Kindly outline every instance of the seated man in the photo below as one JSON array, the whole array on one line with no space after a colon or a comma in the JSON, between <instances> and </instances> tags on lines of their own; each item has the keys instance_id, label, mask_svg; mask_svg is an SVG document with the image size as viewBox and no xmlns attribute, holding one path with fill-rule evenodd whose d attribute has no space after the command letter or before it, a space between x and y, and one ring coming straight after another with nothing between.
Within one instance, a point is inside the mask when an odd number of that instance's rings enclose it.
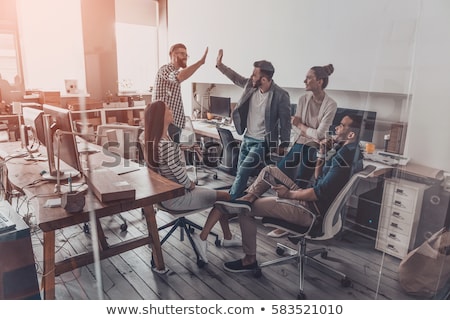
<instances>
[{"instance_id":1,"label":"seated man","mask_svg":"<svg viewBox=\"0 0 450 320\"><path fill-rule=\"evenodd\" d=\"M308 211L314 212L320 220L320 215L325 213L339 192L349 180L358 145L358 138L361 125L361 118L353 115L348 115L343 117L340 124L336 126L333 147L326 153L326 141L321 142L315 171L316 181L312 188L300 189L293 181L274 166L265 167L260 173L254 183L248 187L244 196L232 202L222 201L216 202L216 206L224 212L232 213L239 212L239 220L242 234L243 250L245 254L244 258L224 264L225 270L232 272L241 272L254 270L258 266L256 258L256 236L257 228L255 216L279 218L297 225L308 226L312 223L313 218ZM261 197L271 186L278 193L278 198L296 202L299 206L294 206L284 201L277 201L277 197ZM303 211L302 206L307 209Z\"/></svg>"}]
</instances>

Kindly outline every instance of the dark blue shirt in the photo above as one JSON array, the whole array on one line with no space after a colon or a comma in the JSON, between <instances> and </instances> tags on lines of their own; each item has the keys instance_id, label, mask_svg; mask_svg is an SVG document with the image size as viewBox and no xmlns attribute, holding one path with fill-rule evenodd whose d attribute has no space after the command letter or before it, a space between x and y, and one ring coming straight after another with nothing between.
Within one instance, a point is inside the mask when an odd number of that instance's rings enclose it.
<instances>
[{"instance_id":1,"label":"dark blue shirt","mask_svg":"<svg viewBox=\"0 0 450 320\"><path fill-rule=\"evenodd\" d=\"M321 177L320 175L316 181L313 187L315 193L318 199L316 204L321 214L325 214L329 207L340 191L343 188L350 178L352 171L352 167L355 157L355 152L357 151L358 143L356 142L347 144L339 148L336 153L331 159L327 160L323 168Z\"/></svg>"}]
</instances>

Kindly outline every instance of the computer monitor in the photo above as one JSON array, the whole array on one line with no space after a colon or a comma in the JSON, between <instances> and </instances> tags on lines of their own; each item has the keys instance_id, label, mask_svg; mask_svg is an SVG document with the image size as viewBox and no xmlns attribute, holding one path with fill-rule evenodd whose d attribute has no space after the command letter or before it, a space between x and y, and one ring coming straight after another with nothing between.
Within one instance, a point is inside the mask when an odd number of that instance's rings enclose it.
<instances>
[{"instance_id":1,"label":"computer monitor","mask_svg":"<svg viewBox=\"0 0 450 320\"><path fill-rule=\"evenodd\" d=\"M210 113L211 113L216 116L227 118L231 117L231 98L227 97L224 97L210 96Z\"/></svg>"},{"instance_id":2,"label":"computer monitor","mask_svg":"<svg viewBox=\"0 0 450 320\"><path fill-rule=\"evenodd\" d=\"M363 141L372 142L374 133L376 118L376 112L372 111L351 109L349 108L342 108L338 107L332 124L329 130L334 132L335 127L340 124L340 122L344 115L351 114L360 115L362 119L362 123L360 135L360 140Z\"/></svg>"},{"instance_id":3,"label":"computer monitor","mask_svg":"<svg viewBox=\"0 0 450 320\"><path fill-rule=\"evenodd\" d=\"M45 145L45 134L44 130L43 117L44 111L33 108L27 107L23 107L22 110L23 123L27 128L29 141L31 137L30 143L36 143L41 145Z\"/></svg>"},{"instance_id":4,"label":"computer monitor","mask_svg":"<svg viewBox=\"0 0 450 320\"><path fill-rule=\"evenodd\" d=\"M69 134L63 134L60 136L59 151L59 158L72 168L79 172L82 172L82 168L80 162L79 155L76 143L75 135ZM59 107L43 104L43 113L51 116L51 127L49 131L53 135L58 129L64 132L75 132L73 129L71 116L69 110ZM58 147L57 142L52 135L51 139L53 146L54 155L57 155ZM48 149L52 146L46 145L47 149ZM49 153L49 163L51 163L50 158L51 158ZM62 178L67 178L65 174Z\"/></svg>"}]
</instances>

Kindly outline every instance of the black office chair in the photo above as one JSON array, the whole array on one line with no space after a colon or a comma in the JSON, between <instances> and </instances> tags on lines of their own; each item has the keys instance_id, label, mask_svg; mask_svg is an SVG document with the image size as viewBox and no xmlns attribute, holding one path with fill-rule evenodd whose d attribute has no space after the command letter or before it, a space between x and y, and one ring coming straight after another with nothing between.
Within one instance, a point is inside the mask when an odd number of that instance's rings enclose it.
<instances>
[{"instance_id":1,"label":"black office chair","mask_svg":"<svg viewBox=\"0 0 450 320\"><path fill-rule=\"evenodd\" d=\"M239 155L240 142L234 138L232 133L230 130L220 127L216 127L221 141L222 147L222 152L221 157L219 163L219 169L229 174L234 176L236 175L238 159Z\"/></svg>"},{"instance_id":2,"label":"black office chair","mask_svg":"<svg viewBox=\"0 0 450 320\"><path fill-rule=\"evenodd\" d=\"M197 186L199 179L198 172L201 171L210 174L212 174L214 179L218 179L218 174L216 168L218 164L217 154L220 152L220 143L212 141L204 142L202 138L200 142L201 155L201 159L193 149L186 149L185 154L187 169L192 169L194 173L194 181ZM185 128L181 132L180 144L183 144L192 146L197 143L196 141L196 137L191 118L186 115L186 121Z\"/></svg>"},{"instance_id":3,"label":"black office chair","mask_svg":"<svg viewBox=\"0 0 450 320\"><path fill-rule=\"evenodd\" d=\"M347 287L351 285L351 280L343 273L333 268L314 257L319 255L323 258L327 258L328 254L328 250L324 248L306 251L307 241L322 241L331 239L341 232L345 215L345 206L348 200L356 188L360 180L368 177L374 173L376 166L368 165L365 169L353 175L336 197L325 214L320 219L312 212L308 212L313 218L313 223L307 227L293 224L281 219L265 217L261 220L264 226L278 228L289 232L288 239L294 244L298 246L297 251L280 243L277 244L276 253L282 257L278 259L262 263L254 272L254 277L261 277L261 268L279 264L289 263L293 261L297 263L299 274L299 291L296 299L306 299L306 295L304 292L304 275L306 262L318 266L321 270L326 271L335 277L340 279L342 286ZM288 205L294 205L290 203Z\"/></svg>"},{"instance_id":4,"label":"black office chair","mask_svg":"<svg viewBox=\"0 0 450 320\"><path fill-rule=\"evenodd\" d=\"M171 227L169 231L163 238L160 242L162 246L168 239L176 230L176 229L180 228L180 241L184 241L184 236L186 235L193 249L196 256L196 262L199 268L201 268L206 264L201 258L199 254L198 250L192 238L192 234L197 230L201 231L203 228L194 222L190 220L185 216L189 215L204 212L206 208L194 210L170 210L166 208L160 203L154 206L157 211L161 210L169 214L173 217L173 220L166 224L158 228L158 231ZM215 244L218 248L221 244L218 234L211 231L209 234L215 237ZM152 259L152 267L154 267L154 263Z\"/></svg>"}]
</instances>

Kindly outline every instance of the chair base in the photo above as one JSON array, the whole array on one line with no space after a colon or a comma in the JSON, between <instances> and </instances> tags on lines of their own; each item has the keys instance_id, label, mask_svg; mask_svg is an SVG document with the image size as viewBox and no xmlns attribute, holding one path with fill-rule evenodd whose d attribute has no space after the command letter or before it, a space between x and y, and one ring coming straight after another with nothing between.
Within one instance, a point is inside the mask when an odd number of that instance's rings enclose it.
<instances>
[{"instance_id":1,"label":"chair base","mask_svg":"<svg viewBox=\"0 0 450 320\"><path fill-rule=\"evenodd\" d=\"M209 159L209 155L210 149L218 148L221 144L214 142L210 142L204 143L203 140L201 144L203 152L203 159L202 161L197 158L196 152L190 151L185 152L190 156L190 164L186 166L186 170L193 169L194 177L194 183L198 186L198 171L202 171L209 174L212 174L214 179L218 179L218 171L212 168L217 167L218 163L215 163L213 160Z\"/></svg>"},{"instance_id":2,"label":"chair base","mask_svg":"<svg viewBox=\"0 0 450 320\"><path fill-rule=\"evenodd\" d=\"M319 270L327 274L340 281L341 285L348 288L351 284L351 280L343 273L331 267L314 257L319 255L323 258L327 258L328 254L328 250L324 248L306 251L306 239L302 236L298 242L298 250L293 249L281 243L277 243L276 253L283 257L273 260L261 263L259 267L262 268L274 265L277 265L295 262L298 264L299 276L299 291L296 299L306 299L306 295L304 292L304 277L305 267L307 264L315 267Z\"/></svg>"},{"instance_id":3,"label":"chair base","mask_svg":"<svg viewBox=\"0 0 450 320\"><path fill-rule=\"evenodd\" d=\"M180 227L180 241L184 241L185 235L188 239L193 249L195 254L198 267L201 268L206 264L201 258L199 254L198 250L192 238L192 234L196 230L201 231L203 228L194 222L190 220L183 216L175 219L172 221L158 228L158 231L171 227L169 231L163 238L160 242L162 246L174 232ZM214 242L216 246L220 246L220 240L218 234L211 231L209 234L215 237L215 242ZM154 264L152 259L152 266Z\"/></svg>"},{"instance_id":4,"label":"chair base","mask_svg":"<svg viewBox=\"0 0 450 320\"><path fill-rule=\"evenodd\" d=\"M216 180L218 179L218 175L217 170L211 169L209 167L203 166L188 166L187 170L192 168L194 173L194 182L197 186L199 181L198 174L199 171L202 171L206 173L211 174L213 175L213 179Z\"/></svg>"}]
</instances>

